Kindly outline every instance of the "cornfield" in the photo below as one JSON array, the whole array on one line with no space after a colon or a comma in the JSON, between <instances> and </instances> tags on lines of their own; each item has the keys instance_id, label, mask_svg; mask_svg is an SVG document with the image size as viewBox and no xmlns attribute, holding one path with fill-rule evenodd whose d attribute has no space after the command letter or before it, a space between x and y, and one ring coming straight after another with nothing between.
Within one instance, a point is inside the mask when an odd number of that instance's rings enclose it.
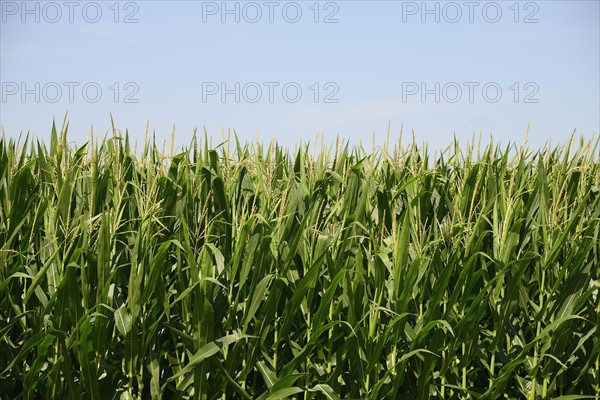
<instances>
[{"instance_id":1,"label":"cornfield","mask_svg":"<svg viewBox=\"0 0 600 400\"><path fill-rule=\"evenodd\" d=\"M573 138L566 143L534 150L524 146L469 143L465 148L455 143L432 157L425 145L386 145L369 151L342 141L329 145L301 144L292 151L276 144L244 143L230 137L214 148L206 135L194 135L189 146L176 154L150 138L138 149L130 143L129 134L115 130L98 144L97 138L78 148L67 141L67 123L59 130L53 125L49 146L38 140L1 138L0 151L0 397L4 399L441 399L600 399L600 282L600 177L598 141Z\"/></svg>"}]
</instances>

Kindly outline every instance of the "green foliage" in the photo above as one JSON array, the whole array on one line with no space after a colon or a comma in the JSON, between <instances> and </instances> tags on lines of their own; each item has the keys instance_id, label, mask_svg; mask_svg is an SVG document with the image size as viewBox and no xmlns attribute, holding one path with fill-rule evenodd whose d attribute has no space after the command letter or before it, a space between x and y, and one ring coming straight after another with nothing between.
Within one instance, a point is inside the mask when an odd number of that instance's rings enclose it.
<instances>
[{"instance_id":1,"label":"green foliage","mask_svg":"<svg viewBox=\"0 0 600 400\"><path fill-rule=\"evenodd\" d=\"M173 156L147 140L140 151L131 148L128 134L115 133L99 145L94 139L79 149L68 146L66 125L59 132L53 125L50 147L26 138L22 144L2 137L0 144L0 399L143 399L154 398L235 399L493 399L600 398L600 299L600 173L597 141L575 141L534 152L524 147L460 149L456 142L433 160L425 149L413 145L372 151L341 144L312 152L305 143L292 153L277 145L243 144L229 140L215 148L193 136L191 147Z\"/></svg>"}]
</instances>

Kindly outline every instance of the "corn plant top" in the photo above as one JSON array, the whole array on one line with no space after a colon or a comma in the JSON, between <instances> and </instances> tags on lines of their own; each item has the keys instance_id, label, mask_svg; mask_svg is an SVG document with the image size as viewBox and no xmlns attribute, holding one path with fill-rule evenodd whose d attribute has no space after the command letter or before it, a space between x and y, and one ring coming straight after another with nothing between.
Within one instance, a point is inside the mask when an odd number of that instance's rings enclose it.
<instances>
[{"instance_id":1,"label":"corn plant top","mask_svg":"<svg viewBox=\"0 0 600 400\"><path fill-rule=\"evenodd\" d=\"M285 399L576 399L600 397L599 275L600 265L600 174L597 140L577 140L536 151L514 146L460 149L456 144L433 160L426 149L413 144L370 151L340 143L313 153L307 144L292 152L273 144L241 144L235 138L214 149L194 136L189 148L176 155L163 152L150 140L137 152L124 134L75 148L68 144L66 127L59 132L53 128L49 147L38 141L0 139L0 393L2 399Z\"/></svg>"}]
</instances>

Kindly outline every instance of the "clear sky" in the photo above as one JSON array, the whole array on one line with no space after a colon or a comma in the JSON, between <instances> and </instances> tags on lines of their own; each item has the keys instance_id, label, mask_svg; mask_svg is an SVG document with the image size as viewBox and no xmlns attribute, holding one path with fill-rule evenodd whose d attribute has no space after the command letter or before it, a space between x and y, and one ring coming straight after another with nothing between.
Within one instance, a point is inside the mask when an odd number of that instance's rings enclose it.
<instances>
[{"instance_id":1,"label":"clear sky","mask_svg":"<svg viewBox=\"0 0 600 400\"><path fill-rule=\"evenodd\" d=\"M384 141L389 120L393 139L397 138L402 123L407 137L413 129L418 142L427 141L432 149L444 148L456 136L463 143L475 133L498 140L522 142L529 122L529 144L535 147L567 140L575 129L587 137L600 130L600 1L459 1L455 2L353 1L259 1L255 2L149 1L65 1L49 2L0 0L0 80L2 84L0 122L7 136L17 137L22 130L47 141L53 116L60 122L68 110L71 141L84 144L92 125L96 135L104 135L109 128L111 111L118 129L128 128L132 137L142 140L147 121L158 139L168 139L176 123L176 146L187 145L194 128L206 129L218 144L222 129L234 129L242 140L275 140L291 147L300 140L312 140L318 132L331 142L337 134L354 142Z\"/></svg>"}]
</instances>

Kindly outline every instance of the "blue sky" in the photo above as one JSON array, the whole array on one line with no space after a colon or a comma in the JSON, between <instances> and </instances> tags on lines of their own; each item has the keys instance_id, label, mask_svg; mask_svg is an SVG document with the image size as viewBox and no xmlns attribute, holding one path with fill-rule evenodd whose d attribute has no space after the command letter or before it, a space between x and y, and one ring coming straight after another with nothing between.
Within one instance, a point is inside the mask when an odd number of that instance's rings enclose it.
<instances>
[{"instance_id":1,"label":"blue sky","mask_svg":"<svg viewBox=\"0 0 600 400\"><path fill-rule=\"evenodd\" d=\"M242 140L274 139L291 148L300 140L312 140L318 132L331 142L337 134L353 142L383 143L390 122L392 139L396 139L402 124L407 138L413 130L418 142L427 141L432 149L442 149L456 136L463 143L475 133L501 141L521 141L530 122L529 145L536 147L567 140L575 129L588 138L600 128L600 1L405 2L401 1L280 1L234 2L168 1L26 2L0 1L0 80L2 84L0 123L11 138L28 131L47 142L53 117L61 121L68 110L70 125L70 140L83 145L92 126L96 135L104 135L110 127L109 112L114 115L116 126L142 141L147 121L158 139L168 139L176 123L176 146L187 145L194 128L206 129L218 144L222 129L234 129Z\"/></svg>"}]
</instances>

